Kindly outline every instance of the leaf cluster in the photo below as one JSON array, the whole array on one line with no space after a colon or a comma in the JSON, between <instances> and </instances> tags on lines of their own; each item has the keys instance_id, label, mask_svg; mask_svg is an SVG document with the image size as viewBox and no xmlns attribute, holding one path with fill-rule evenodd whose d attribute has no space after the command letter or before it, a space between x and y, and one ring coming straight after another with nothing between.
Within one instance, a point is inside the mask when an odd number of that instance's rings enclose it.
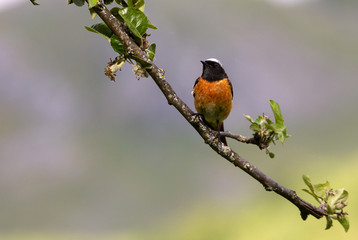
<instances>
[{"instance_id":1,"label":"leaf cluster","mask_svg":"<svg viewBox=\"0 0 358 240\"><path fill-rule=\"evenodd\" d=\"M145 4L144 0L104 0L103 3L109 5L115 2L115 5L109 10L118 20L124 24L124 27L128 35L147 55L150 60L154 60L156 49L156 43L149 44L147 37L150 36L147 32L148 29L157 29L149 20L144 12ZM132 53L126 49L122 40L112 32L108 25L103 22L100 22L89 27L85 26L88 31L101 35L109 42L114 51L120 55L113 61L110 61L105 69L105 73L113 82L115 74L126 61L130 63L134 66L134 72L139 78L143 76L147 77L147 72L144 70L152 65L138 58ZM83 6L85 2L88 2L89 10L93 19L97 14L91 9L96 5L99 0L68 0L68 5L73 3L78 6ZM132 60L133 60L137 63L135 64Z\"/></svg>"},{"instance_id":2,"label":"leaf cluster","mask_svg":"<svg viewBox=\"0 0 358 240\"><path fill-rule=\"evenodd\" d=\"M270 99L270 105L275 119L274 123L267 115L263 114L258 116L255 120L249 115L245 115L245 118L250 121L251 125L250 124L250 128L254 133L254 137L258 143L258 146L262 149L266 150L266 153L272 158L276 155L268 150L269 146L271 143L275 144L275 141L279 140L283 144L287 137L291 137L287 133L285 124L283 124L284 120L278 103Z\"/></svg>"},{"instance_id":3,"label":"leaf cluster","mask_svg":"<svg viewBox=\"0 0 358 240\"><path fill-rule=\"evenodd\" d=\"M349 226L349 221L347 216L348 214L342 210L347 206L348 192L344 188L338 189L333 190L330 186L330 184L327 180L325 183L316 184L312 184L310 179L307 175L303 175L303 179L305 183L308 187L308 189L304 189L302 190L311 195L319 203L322 208L326 210L328 214L326 217L327 222L326 229L332 228L333 224L333 220L337 220L342 226L347 233Z\"/></svg>"}]
</instances>

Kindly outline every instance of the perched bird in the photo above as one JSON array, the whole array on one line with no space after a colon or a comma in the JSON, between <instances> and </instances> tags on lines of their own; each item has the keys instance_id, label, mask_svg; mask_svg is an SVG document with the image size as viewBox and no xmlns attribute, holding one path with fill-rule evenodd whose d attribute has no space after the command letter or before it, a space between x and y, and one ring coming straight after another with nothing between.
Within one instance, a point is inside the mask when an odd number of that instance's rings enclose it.
<instances>
[{"instance_id":1,"label":"perched bird","mask_svg":"<svg viewBox=\"0 0 358 240\"><path fill-rule=\"evenodd\" d=\"M212 129L218 132L217 135L218 143L221 142L227 146L226 138L222 136L220 138L220 131L224 131L224 126L223 122L228 116L232 108L233 90L232 85L220 62L214 58L210 58L204 61L200 61L203 65L203 71L201 76L195 82L192 93L194 97L194 104L198 114L202 117L204 123Z\"/></svg>"}]
</instances>

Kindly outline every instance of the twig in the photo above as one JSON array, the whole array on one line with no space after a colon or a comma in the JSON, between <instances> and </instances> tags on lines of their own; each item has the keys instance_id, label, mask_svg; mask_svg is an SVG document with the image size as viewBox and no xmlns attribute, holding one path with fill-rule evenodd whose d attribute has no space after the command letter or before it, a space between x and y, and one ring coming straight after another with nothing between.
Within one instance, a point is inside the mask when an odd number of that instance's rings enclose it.
<instances>
[{"instance_id":1,"label":"twig","mask_svg":"<svg viewBox=\"0 0 358 240\"><path fill-rule=\"evenodd\" d=\"M258 145L256 144L258 144L257 140L253 137L248 137L238 134L234 134L228 131L223 131L225 132L220 132L220 135L223 136L231 138L243 143L250 144Z\"/></svg>"},{"instance_id":2,"label":"twig","mask_svg":"<svg viewBox=\"0 0 358 240\"><path fill-rule=\"evenodd\" d=\"M147 56L127 34L124 29L123 25L118 19L114 17L103 3L100 0L93 8L102 20L106 23L116 36L117 36L123 41L126 51L145 62L146 62L152 65L146 69L148 73L152 78L165 96L168 102L168 104L174 106L182 115L194 128L211 148L227 160L247 173L261 183L267 191L273 191L287 199L299 208L303 221L310 214L317 218L320 218L327 215L326 211L320 207L316 207L298 197L295 192L282 186L267 176L252 164L248 162L240 156L229 147L222 144L217 144L216 132L207 127L201 120L196 117L194 113L178 96L166 80L164 75L164 71L155 65ZM256 140L251 138L247 138L240 135L235 135L224 131L225 136L234 138L242 142L257 144Z\"/></svg>"}]
</instances>

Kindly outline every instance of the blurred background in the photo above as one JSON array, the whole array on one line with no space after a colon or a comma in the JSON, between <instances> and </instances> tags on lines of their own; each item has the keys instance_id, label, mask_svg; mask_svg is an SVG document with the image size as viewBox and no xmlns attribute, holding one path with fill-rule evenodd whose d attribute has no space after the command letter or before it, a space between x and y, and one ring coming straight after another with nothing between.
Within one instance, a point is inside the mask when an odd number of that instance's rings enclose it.
<instances>
[{"instance_id":1,"label":"blurred background","mask_svg":"<svg viewBox=\"0 0 358 240\"><path fill-rule=\"evenodd\" d=\"M311 216L305 221L301 220L298 209L280 196L266 191L260 184L213 152L174 108L170 106L152 80L144 78L137 80L130 65L125 65L117 75L117 82L111 82L103 73L107 62L116 55L103 37L87 32L84 28L100 21L91 19L86 7L79 8L64 1L38 1L41 6L34 6L27 0L0 0L0 207L0 239L192 239L357 239L358 150L356 145L358 109L358 26L358 1L344 0L270 0L177 1L155 0L146 2L146 14L158 30L151 30L150 42L157 42L156 64L165 70L167 79L182 99L193 109L192 85L203 69L199 61L211 57L218 58L224 66L234 86L234 107L225 125L228 130L250 136L249 123L242 114L248 114L254 117L264 112L272 116L268 100L273 99L279 103L291 138L283 146L278 144L270 149L277 155L273 160L255 147L229 140L230 146L240 154L282 185L297 191L298 195L315 204L314 199L301 190L304 186L301 174L308 174L314 183L322 183L328 180L334 188L346 188L350 193L348 210L351 226L347 234L337 222L331 230L325 231L325 219L317 220Z\"/></svg>"}]
</instances>

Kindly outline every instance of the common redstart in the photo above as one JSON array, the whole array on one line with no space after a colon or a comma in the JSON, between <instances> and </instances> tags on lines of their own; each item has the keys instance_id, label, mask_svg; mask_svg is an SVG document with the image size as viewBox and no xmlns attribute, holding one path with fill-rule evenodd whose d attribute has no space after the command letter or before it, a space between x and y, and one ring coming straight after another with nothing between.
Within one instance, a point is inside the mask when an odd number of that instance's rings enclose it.
<instances>
[{"instance_id":1,"label":"common redstart","mask_svg":"<svg viewBox=\"0 0 358 240\"><path fill-rule=\"evenodd\" d=\"M201 116L205 124L217 132L218 143L221 142L227 146L226 138L220 135L220 131L224 131L224 126L223 122L228 116L232 108L233 90L232 85L221 63L216 58L210 58L204 61L200 61L203 65L203 71L201 76L195 82L192 93L194 97L194 104L198 114Z\"/></svg>"}]
</instances>

